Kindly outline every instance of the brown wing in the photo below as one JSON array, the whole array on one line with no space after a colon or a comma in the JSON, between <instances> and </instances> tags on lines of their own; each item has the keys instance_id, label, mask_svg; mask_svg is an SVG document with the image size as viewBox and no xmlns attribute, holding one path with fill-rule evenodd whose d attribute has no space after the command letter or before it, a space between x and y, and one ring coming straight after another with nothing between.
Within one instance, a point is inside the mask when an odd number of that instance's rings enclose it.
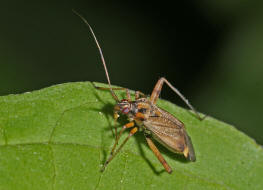
<instances>
[{"instance_id":1,"label":"brown wing","mask_svg":"<svg viewBox=\"0 0 263 190\"><path fill-rule=\"evenodd\" d=\"M193 146L190 138L187 134L185 129L183 123L174 117L174 116L167 112L159 108L157 108L158 114L160 116L151 116L146 119L143 123L146 129L147 129L152 132L153 136L156 140L162 144L167 148L173 152L182 153L187 158L192 161L195 161L195 156Z\"/></svg>"}]
</instances>

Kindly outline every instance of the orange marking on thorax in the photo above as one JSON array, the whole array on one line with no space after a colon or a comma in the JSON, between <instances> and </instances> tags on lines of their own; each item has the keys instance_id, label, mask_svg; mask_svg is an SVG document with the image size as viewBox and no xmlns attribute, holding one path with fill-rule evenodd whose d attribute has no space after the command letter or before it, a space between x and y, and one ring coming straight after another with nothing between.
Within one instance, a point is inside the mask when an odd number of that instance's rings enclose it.
<instances>
[{"instance_id":1,"label":"orange marking on thorax","mask_svg":"<svg viewBox=\"0 0 263 190\"><path fill-rule=\"evenodd\" d=\"M139 112L138 111L135 115L136 118L139 119L145 119L145 118L144 114L143 114Z\"/></svg>"},{"instance_id":2,"label":"orange marking on thorax","mask_svg":"<svg viewBox=\"0 0 263 190\"><path fill-rule=\"evenodd\" d=\"M139 109L146 108L144 109L149 109L149 105L144 103L139 103L137 107Z\"/></svg>"}]
</instances>

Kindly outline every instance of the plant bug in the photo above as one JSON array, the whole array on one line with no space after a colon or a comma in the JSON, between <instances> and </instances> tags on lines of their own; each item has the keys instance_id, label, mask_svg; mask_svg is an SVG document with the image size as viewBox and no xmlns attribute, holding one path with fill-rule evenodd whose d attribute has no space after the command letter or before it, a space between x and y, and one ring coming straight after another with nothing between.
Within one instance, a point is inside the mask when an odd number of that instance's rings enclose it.
<instances>
[{"instance_id":1,"label":"plant bug","mask_svg":"<svg viewBox=\"0 0 263 190\"><path fill-rule=\"evenodd\" d=\"M88 23L80 14L73 10L74 13L80 17L89 28L98 48L105 72L109 87L110 88L96 87L98 89L105 90L109 90L116 103L114 110L114 117L115 123L119 117L119 114L127 115L130 122L124 125L118 135L115 127L115 136L116 138L109 157L106 161L101 171L104 171L106 167L120 151L126 143L140 128L143 132L147 142L150 148L168 173L172 173L172 169L165 160L152 140L152 138L154 139L171 151L175 153L183 154L185 158L194 162L196 158L193 146L190 138L187 133L183 123L170 113L158 107L156 103L159 97L163 84L166 83L186 104L195 114L201 121L203 119L188 101L169 81L162 77L157 82L149 98L140 91L135 91L135 100L132 100L129 90L126 88L112 88L104 57L100 46L91 26ZM115 93L114 90L122 90L126 91L127 99L120 100ZM127 129L131 129L129 134L118 148L117 147L120 138L122 134Z\"/></svg>"}]
</instances>

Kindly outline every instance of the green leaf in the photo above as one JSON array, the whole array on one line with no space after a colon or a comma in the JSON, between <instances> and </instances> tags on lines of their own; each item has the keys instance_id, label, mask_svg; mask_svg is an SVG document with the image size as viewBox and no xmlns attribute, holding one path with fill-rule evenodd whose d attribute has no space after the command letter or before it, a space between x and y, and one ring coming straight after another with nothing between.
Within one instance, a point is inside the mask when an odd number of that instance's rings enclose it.
<instances>
[{"instance_id":1,"label":"green leaf","mask_svg":"<svg viewBox=\"0 0 263 190\"><path fill-rule=\"evenodd\" d=\"M57 85L37 91L25 93L20 95L12 95L0 97L0 190L47 189L78 189L163 189L239 189L263 189L263 149L250 138L232 126L209 117L201 122L190 112L163 100L158 101L158 105L171 113L184 122L195 149L197 162L187 162L182 156L172 153L162 146L158 145L162 153L173 169L172 175L165 172L162 166L147 146L143 136L140 132L130 139L123 149L101 174L100 169L105 161L114 142L111 128L114 124L112 116L114 101L109 92L102 90L95 90L91 82L80 82ZM127 122L126 118L121 118L118 127ZM117 96L124 97L125 93L121 92ZM128 136L125 132L123 136Z\"/></svg>"}]
</instances>

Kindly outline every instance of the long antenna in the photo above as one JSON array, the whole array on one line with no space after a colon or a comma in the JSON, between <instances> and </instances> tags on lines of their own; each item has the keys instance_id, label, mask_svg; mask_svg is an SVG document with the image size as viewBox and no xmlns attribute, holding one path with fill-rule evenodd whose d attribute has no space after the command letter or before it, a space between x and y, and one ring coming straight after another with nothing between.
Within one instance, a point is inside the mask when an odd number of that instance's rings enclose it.
<instances>
[{"instance_id":1,"label":"long antenna","mask_svg":"<svg viewBox=\"0 0 263 190\"><path fill-rule=\"evenodd\" d=\"M73 9L72 10L73 12L83 20L83 21L89 28L95 41L100 54L101 60L103 64L105 70L106 78L107 78L110 90L113 97L118 103L119 101L119 100L117 96L114 92L111 86L111 84L109 76L104 58L102 51L102 50L94 33L93 30L85 18Z\"/></svg>"}]
</instances>

